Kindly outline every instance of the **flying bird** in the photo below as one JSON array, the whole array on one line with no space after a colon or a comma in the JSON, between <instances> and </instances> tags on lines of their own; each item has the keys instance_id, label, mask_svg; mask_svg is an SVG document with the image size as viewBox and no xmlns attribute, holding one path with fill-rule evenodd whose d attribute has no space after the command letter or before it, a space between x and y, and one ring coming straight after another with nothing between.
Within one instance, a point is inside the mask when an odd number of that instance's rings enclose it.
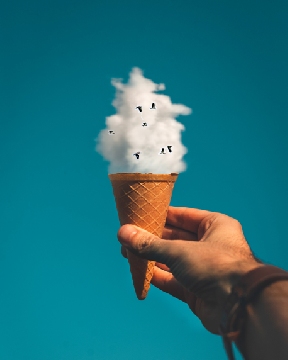
<instances>
[{"instance_id":1,"label":"flying bird","mask_svg":"<svg viewBox=\"0 0 288 360\"><path fill-rule=\"evenodd\" d=\"M163 147L160 153L161 154L167 154L164 152L164 148Z\"/></svg>"},{"instance_id":2,"label":"flying bird","mask_svg":"<svg viewBox=\"0 0 288 360\"><path fill-rule=\"evenodd\" d=\"M140 113L141 111L142 113L142 106L138 106L134 109L138 109Z\"/></svg>"},{"instance_id":3,"label":"flying bird","mask_svg":"<svg viewBox=\"0 0 288 360\"><path fill-rule=\"evenodd\" d=\"M140 152L138 152L132 155L135 155L138 160L139 158L139 156Z\"/></svg>"},{"instance_id":4,"label":"flying bird","mask_svg":"<svg viewBox=\"0 0 288 360\"><path fill-rule=\"evenodd\" d=\"M116 134L112 131L114 130L109 130L109 134Z\"/></svg>"},{"instance_id":5,"label":"flying bird","mask_svg":"<svg viewBox=\"0 0 288 360\"><path fill-rule=\"evenodd\" d=\"M145 122L141 125L143 126L147 126L147 123Z\"/></svg>"},{"instance_id":6,"label":"flying bird","mask_svg":"<svg viewBox=\"0 0 288 360\"><path fill-rule=\"evenodd\" d=\"M172 152L172 148L171 150L172 146L167 146L169 152Z\"/></svg>"},{"instance_id":7,"label":"flying bird","mask_svg":"<svg viewBox=\"0 0 288 360\"><path fill-rule=\"evenodd\" d=\"M152 107L149 109L156 109L155 103L152 103Z\"/></svg>"}]
</instances>

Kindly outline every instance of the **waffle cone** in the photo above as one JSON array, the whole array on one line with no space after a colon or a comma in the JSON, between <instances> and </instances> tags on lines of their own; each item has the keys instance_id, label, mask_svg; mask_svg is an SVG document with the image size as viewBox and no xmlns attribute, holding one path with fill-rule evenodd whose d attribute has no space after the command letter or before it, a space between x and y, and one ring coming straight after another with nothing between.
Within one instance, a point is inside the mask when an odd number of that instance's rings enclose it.
<instances>
[{"instance_id":1,"label":"waffle cone","mask_svg":"<svg viewBox=\"0 0 288 360\"><path fill-rule=\"evenodd\" d=\"M161 238L164 227L175 181L176 181L178 174L174 173L169 174L135 173L117 173L108 175L112 184L119 220L121 225L128 224L133 224L146 230ZM150 285L153 274L155 262L143 259L137 256L128 250L127 255L130 266L134 288L138 299L142 300L146 298Z\"/></svg>"}]
</instances>

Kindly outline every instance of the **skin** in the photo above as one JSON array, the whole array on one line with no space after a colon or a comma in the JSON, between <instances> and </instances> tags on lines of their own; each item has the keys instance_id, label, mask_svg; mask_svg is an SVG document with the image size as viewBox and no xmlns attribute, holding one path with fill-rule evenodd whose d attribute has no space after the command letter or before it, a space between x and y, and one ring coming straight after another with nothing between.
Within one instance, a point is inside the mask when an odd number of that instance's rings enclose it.
<instances>
[{"instance_id":1,"label":"skin","mask_svg":"<svg viewBox=\"0 0 288 360\"><path fill-rule=\"evenodd\" d=\"M128 224L121 227L117 234L122 247L122 253L126 258L126 249L145 259L157 261L151 283L162 291L168 293L186 303L196 316L198 316L205 328L211 332L217 334L225 302L233 286L243 274L255 268L263 265L254 256L244 236L241 224L236 220L224 214L191 208L170 206L167 215L166 223L163 233L162 239L138 227Z\"/></svg>"}]
</instances>

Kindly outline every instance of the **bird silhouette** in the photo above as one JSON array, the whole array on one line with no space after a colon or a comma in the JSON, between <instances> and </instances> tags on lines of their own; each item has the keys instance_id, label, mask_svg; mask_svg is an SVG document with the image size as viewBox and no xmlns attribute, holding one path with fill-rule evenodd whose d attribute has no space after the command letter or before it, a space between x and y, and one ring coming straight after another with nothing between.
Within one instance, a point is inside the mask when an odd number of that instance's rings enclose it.
<instances>
[{"instance_id":1,"label":"bird silhouette","mask_svg":"<svg viewBox=\"0 0 288 360\"><path fill-rule=\"evenodd\" d=\"M149 109L156 109L155 103L152 103L152 107Z\"/></svg>"},{"instance_id":2,"label":"bird silhouette","mask_svg":"<svg viewBox=\"0 0 288 360\"><path fill-rule=\"evenodd\" d=\"M142 106L138 106L134 109L138 109L140 113L141 111L142 113Z\"/></svg>"},{"instance_id":3,"label":"bird silhouette","mask_svg":"<svg viewBox=\"0 0 288 360\"><path fill-rule=\"evenodd\" d=\"M164 152L164 148L163 147L160 153L161 154L167 154Z\"/></svg>"},{"instance_id":4,"label":"bird silhouette","mask_svg":"<svg viewBox=\"0 0 288 360\"><path fill-rule=\"evenodd\" d=\"M172 148L171 150L172 146L167 146L169 152L172 152Z\"/></svg>"},{"instance_id":5,"label":"bird silhouette","mask_svg":"<svg viewBox=\"0 0 288 360\"><path fill-rule=\"evenodd\" d=\"M112 131L114 130L109 130L109 134L116 134Z\"/></svg>"},{"instance_id":6,"label":"bird silhouette","mask_svg":"<svg viewBox=\"0 0 288 360\"><path fill-rule=\"evenodd\" d=\"M141 125L143 126L147 126L147 123L145 122Z\"/></svg>"},{"instance_id":7,"label":"bird silhouette","mask_svg":"<svg viewBox=\"0 0 288 360\"><path fill-rule=\"evenodd\" d=\"M139 158L140 154L139 156L140 152L136 152L138 153L132 154L135 155L138 160Z\"/></svg>"}]
</instances>

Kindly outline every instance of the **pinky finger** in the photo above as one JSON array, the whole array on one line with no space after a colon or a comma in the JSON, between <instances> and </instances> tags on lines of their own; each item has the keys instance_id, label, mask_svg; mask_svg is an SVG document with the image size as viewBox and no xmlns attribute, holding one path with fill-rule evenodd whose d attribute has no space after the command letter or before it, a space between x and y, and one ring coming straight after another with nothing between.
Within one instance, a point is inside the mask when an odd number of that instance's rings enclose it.
<instances>
[{"instance_id":1,"label":"pinky finger","mask_svg":"<svg viewBox=\"0 0 288 360\"><path fill-rule=\"evenodd\" d=\"M153 276L151 282L154 286L186 303L185 288L176 280L172 274L168 272L157 267L155 267Z\"/></svg>"},{"instance_id":2,"label":"pinky finger","mask_svg":"<svg viewBox=\"0 0 288 360\"><path fill-rule=\"evenodd\" d=\"M166 264L156 262L155 265L159 268L168 272L171 272L170 268L165 265Z\"/></svg>"}]
</instances>

